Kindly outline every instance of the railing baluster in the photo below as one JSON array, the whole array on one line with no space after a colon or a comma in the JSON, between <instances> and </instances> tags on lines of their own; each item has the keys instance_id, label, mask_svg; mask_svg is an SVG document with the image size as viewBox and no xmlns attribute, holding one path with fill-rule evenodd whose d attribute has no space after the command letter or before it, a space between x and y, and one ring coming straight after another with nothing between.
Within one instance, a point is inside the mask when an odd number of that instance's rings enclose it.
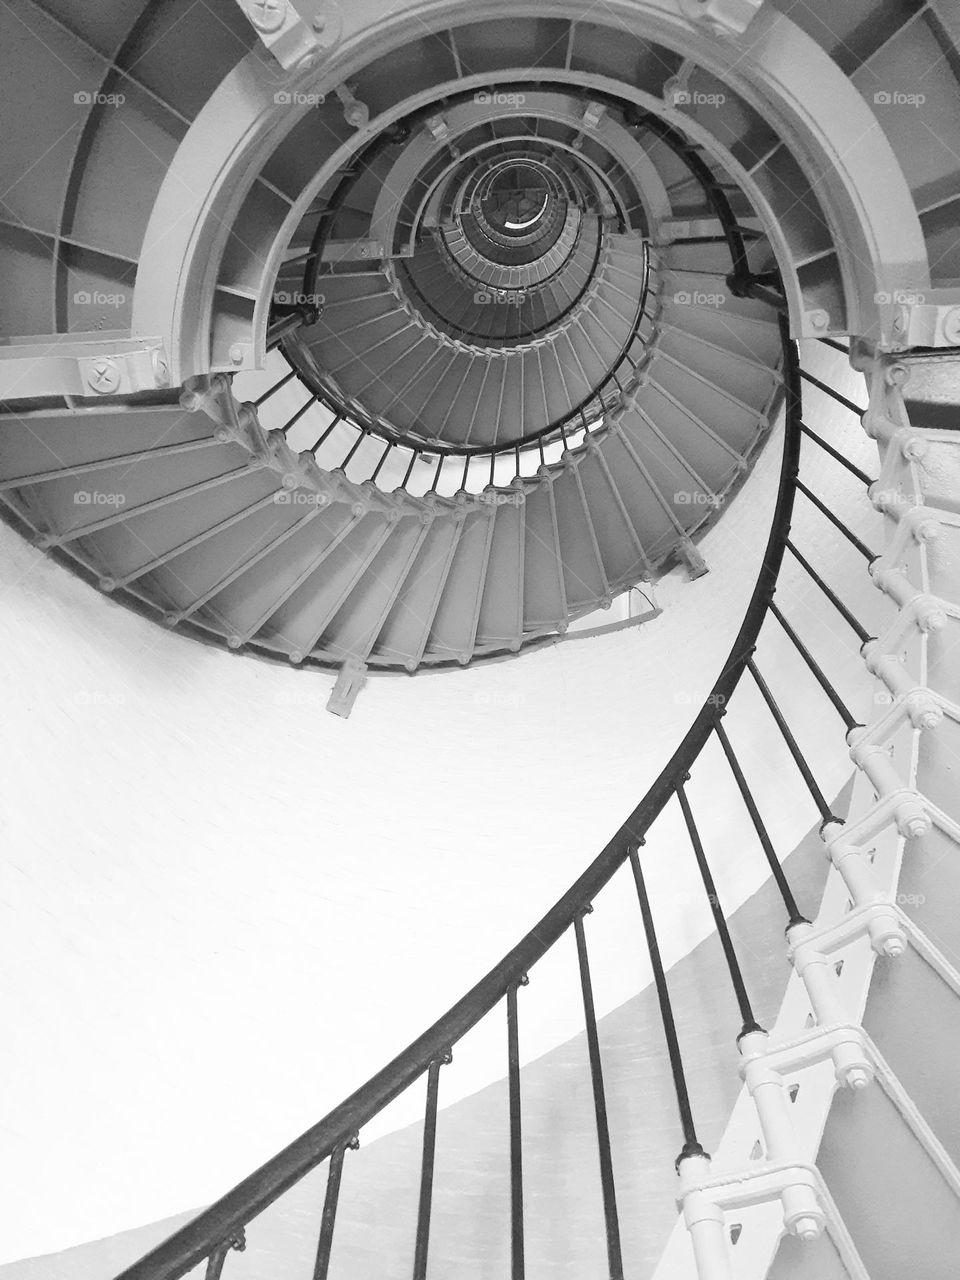
<instances>
[{"instance_id":1,"label":"railing baluster","mask_svg":"<svg viewBox=\"0 0 960 1280\"><path fill-rule=\"evenodd\" d=\"M717 721L715 731L723 749L758 836L762 848L787 911L789 926L808 922L800 911L781 864L777 856L747 782L721 722Z\"/></svg>"},{"instance_id":2,"label":"railing baluster","mask_svg":"<svg viewBox=\"0 0 960 1280\"><path fill-rule=\"evenodd\" d=\"M339 470L344 471L352 460L358 449L363 442L367 437L366 429L361 428L356 440L339 466Z\"/></svg>"},{"instance_id":3,"label":"railing baluster","mask_svg":"<svg viewBox=\"0 0 960 1280\"><path fill-rule=\"evenodd\" d=\"M842 821L833 814L806 761L788 725L768 686L756 666L752 657L747 660L747 665L770 711L774 718L817 807L824 823Z\"/></svg>"},{"instance_id":4,"label":"railing baluster","mask_svg":"<svg viewBox=\"0 0 960 1280\"><path fill-rule=\"evenodd\" d=\"M836 401L858 416L862 416L867 410L857 405L806 370L801 368L799 372L801 377L824 392Z\"/></svg>"},{"instance_id":5,"label":"railing baluster","mask_svg":"<svg viewBox=\"0 0 960 1280\"><path fill-rule=\"evenodd\" d=\"M318 439L310 448L310 452L315 453L324 443L339 423L344 420L338 413Z\"/></svg>"},{"instance_id":6,"label":"railing baluster","mask_svg":"<svg viewBox=\"0 0 960 1280\"><path fill-rule=\"evenodd\" d=\"M574 925L579 964L594 1101L600 1165L601 1187L606 1231L608 1263L610 1280L623 1280L623 1269L610 1140L595 1010L583 922L583 912L574 917Z\"/></svg>"},{"instance_id":7,"label":"railing baluster","mask_svg":"<svg viewBox=\"0 0 960 1280\"><path fill-rule=\"evenodd\" d=\"M258 409L263 403L284 386L288 384L297 374L297 369L292 369L253 402Z\"/></svg>"},{"instance_id":8,"label":"railing baluster","mask_svg":"<svg viewBox=\"0 0 960 1280\"><path fill-rule=\"evenodd\" d=\"M421 1175L413 1275L413 1280L425 1280L427 1267L432 1201L440 1067L452 1058L448 1052L443 1058L436 1059L430 1063L427 1076L427 1093L423 1137Z\"/></svg>"},{"instance_id":9,"label":"railing baluster","mask_svg":"<svg viewBox=\"0 0 960 1280\"><path fill-rule=\"evenodd\" d=\"M873 483L873 480L835 448L814 431L805 423L801 421L799 425L801 432L818 444L822 449L838 461L849 471L867 486Z\"/></svg>"},{"instance_id":10,"label":"railing baluster","mask_svg":"<svg viewBox=\"0 0 960 1280\"><path fill-rule=\"evenodd\" d=\"M219 1280L223 1270L226 1257L230 1250L244 1251L246 1247L245 1230L241 1227L219 1245L209 1256L204 1275L204 1280Z\"/></svg>"},{"instance_id":11,"label":"railing baluster","mask_svg":"<svg viewBox=\"0 0 960 1280\"><path fill-rule=\"evenodd\" d=\"M326 1188L314 1271L313 1280L327 1280L341 1181L344 1155L347 1148L356 1149L358 1141L356 1135L345 1144L337 1146L330 1155Z\"/></svg>"},{"instance_id":12,"label":"railing baluster","mask_svg":"<svg viewBox=\"0 0 960 1280\"><path fill-rule=\"evenodd\" d=\"M859 622L795 546L788 537L785 544L810 577L821 589L834 606L855 632L863 644L873 638Z\"/></svg>"},{"instance_id":13,"label":"railing baluster","mask_svg":"<svg viewBox=\"0 0 960 1280\"><path fill-rule=\"evenodd\" d=\"M674 1085L684 1142L676 1164L689 1156L707 1156L697 1137L673 1013L648 896L636 846L630 846L629 857L634 877L655 984Z\"/></svg>"},{"instance_id":14,"label":"railing baluster","mask_svg":"<svg viewBox=\"0 0 960 1280\"><path fill-rule=\"evenodd\" d=\"M522 1138L517 986L510 986L507 991L508 1063L510 1144L511 1216L511 1280L524 1280L525 1272L522 1158Z\"/></svg>"},{"instance_id":15,"label":"railing baluster","mask_svg":"<svg viewBox=\"0 0 960 1280\"><path fill-rule=\"evenodd\" d=\"M683 783L677 783L676 794L679 802L727 964L739 1009L742 1023L740 1036L764 1030L755 1019L736 953L719 899L714 880L710 870Z\"/></svg>"},{"instance_id":16,"label":"railing baluster","mask_svg":"<svg viewBox=\"0 0 960 1280\"><path fill-rule=\"evenodd\" d=\"M797 489L802 492L861 553L869 562L877 558L877 554L864 544L823 502L798 478L794 482Z\"/></svg>"},{"instance_id":17,"label":"railing baluster","mask_svg":"<svg viewBox=\"0 0 960 1280\"><path fill-rule=\"evenodd\" d=\"M311 407L318 403L317 398L313 395L307 401L288 421L280 430L285 437L289 432Z\"/></svg>"},{"instance_id":18,"label":"railing baluster","mask_svg":"<svg viewBox=\"0 0 960 1280\"><path fill-rule=\"evenodd\" d=\"M768 609L780 623L783 629L843 720L848 731L860 725L855 719L835 688L775 603L771 601Z\"/></svg>"},{"instance_id":19,"label":"railing baluster","mask_svg":"<svg viewBox=\"0 0 960 1280\"><path fill-rule=\"evenodd\" d=\"M383 452L370 478L371 482L375 483L389 453L393 447L392 442L388 440L385 445Z\"/></svg>"}]
</instances>

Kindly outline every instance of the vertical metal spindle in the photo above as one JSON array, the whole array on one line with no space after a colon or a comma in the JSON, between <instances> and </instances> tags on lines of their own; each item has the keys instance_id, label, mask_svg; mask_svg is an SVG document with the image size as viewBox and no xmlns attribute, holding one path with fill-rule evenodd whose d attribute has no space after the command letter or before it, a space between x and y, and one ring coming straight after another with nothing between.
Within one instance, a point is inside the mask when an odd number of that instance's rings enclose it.
<instances>
[{"instance_id":1,"label":"vertical metal spindle","mask_svg":"<svg viewBox=\"0 0 960 1280\"><path fill-rule=\"evenodd\" d=\"M233 1234L218 1245L208 1257L203 1280L219 1280L222 1273L227 1253L231 1250L244 1251L246 1247L245 1233L244 1228L240 1227Z\"/></svg>"},{"instance_id":2,"label":"vertical metal spindle","mask_svg":"<svg viewBox=\"0 0 960 1280\"><path fill-rule=\"evenodd\" d=\"M768 686L756 666L754 659L750 657L746 663L770 711L774 718L817 807L820 811L823 822L840 821L832 812L807 763L788 725Z\"/></svg>"},{"instance_id":3,"label":"vertical metal spindle","mask_svg":"<svg viewBox=\"0 0 960 1280\"><path fill-rule=\"evenodd\" d=\"M569 450L569 445L565 429L565 425L563 421L558 424L563 445L563 448L565 452Z\"/></svg>"},{"instance_id":4,"label":"vertical metal spindle","mask_svg":"<svg viewBox=\"0 0 960 1280\"><path fill-rule=\"evenodd\" d=\"M339 470L345 471L360 446L366 438L367 434L365 429L361 428L356 440L344 459L339 466Z\"/></svg>"},{"instance_id":5,"label":"vertical metal spindle","mask_svg":"<svg viewBox=\"0 0 960 1280\"><path fill-rule=\"evenodd\" d=\"M873 483L870 477L808 426L802 421L798 424L801 431L811 439L861 481L864 485L868 486Z\"/></svg>"},{"instance_id":6,"label":"vertical metal spindle","mask_svg":"<svg viewBox=\"0 0 960 1280\"><path fill-rule=\"evenodd\" d=\"M297 369L292 369L278 381L269 387L267 391L257 398L253 403L258 408L279 390L290 382L297 374Z\"/></svg>"},{"instance_id":7,"label":"vertical metal spindle","mask_svg":"<svg viewBox=\"0 0 960 1280\"><path fill-rule=\"evenodd\" d=\"M537 441L541 465L545 466L545 454L542 434L538 437Z\"/></svg>"},{"instance_id":8,"label":"vertical metal spindle","mask_svg":"<svg viewBox=\"0 0 960 1280\"><path fill-rule=\"evenodd\" d=\"M489 485L494 486L495 470L496 454L491 452L490 461L490 466Z\"/></svg>"},{"instance_id":9,"label":"vertical metal spindle","mask_svg":"<svg viewBox=\"0 0 960 1280\"><path fill-rule=\"evenodd\" d=\"M844 722L848 731L858 726L859 722L855 719L835 688L775 603L772 600L769 604L769 611L777 618L785 632L833 705Z\"/></svg>"},{"instance_id":10,"label":"vertical metal spindle","mask_svg":"<svg viewBox=\"0 0 960 1280\"><path fill-rule=\"evenodd\" d=\"M780 862L774 849L753 796L722 724L718 721L714 729L723 749L758 836L762 848L788 914L788 926L808 922L801 913Z\"/></svg>"},{"instance_id":11,"label":"vertical metal spindle","mask_svg":"<svg viewBox=\"0 0 960 1280\"><path fill-rule=\"evenodd\" d=\"M784 542L785 547L790 551L811 578L815 582L845 620L860 638L862 644L873 638L816 571L788 537Z\"/></svg>"},{"instance_id":12,"label":"vertical metal spindle","mask_svg":"<svg viewBox=\"0 0 960 1280\"><path fill-rule=\"evenodd\" d=\"M807 497L867 560L871 562L877 558L877 554L857 537L825 504L822 500L797 478L794 478L794 486Z\"/></svg>"},{"instance_id":13,"label":"vertical metal spindle","mask_svg":"<svg viewBox=\"0 0 960 1280\"><path fill-rule=\"evenodd\" d=\"M359 1144L355 1135L345 1144L338 1146L330 1155L326 1188L313 1280L327 1280L340 1188L344 1155L347 1148L355 1149Z\"/></svg>"},{"instance_id":14,"label":"vertical metal spindle","mask_svg":"<svg viewBox=\"0 0 960 1280\"><path fill-rule=\"evenodd\" d=\"M440 1067L451 1058L448 1053L442 1058L436 1059L429 1064L427 1078L427 1093L424 1123L420 1189L413 1275L413 1280L425 1280L426 1276L432 1203Z\"/></svg>"},{"instance_id":15,"label":"vertical metal spindle","mask_svg":"<svg viewBox=\"0 0 960 1280\"><path fill-rule=\"evenodd\" d=\"M520 445L518 441L515 446L515 458L516 476L520 478L521 472L521 468Z\"/></svg>"},{"instance_id":16,"label":"vertical metal spindle","mask_svg":"<svg viewBox=\"0 0 960 1280\"><path fill-rule=\"evenodd\" d=\"M507 993L508 1058L510 1145L511 1215L511 1280L525 1280L523 1197L521 1101L517 995L517 987L509 986Z\"/></svg>"},{"instance_id":17,"label":"vertical metal spindle","mask_svg":"<svg viewBox=\"0 0 960 1280\"><path fill-rule=\"evenodd\" d=\"M418 450L412 450L410 460L401 483L400 488L405 490L413 469L415 463L419 455Z\"/></svg>"},{"instance_id":18,"label":"vertical metal spindle","mask_svg":"<svg viewBox=\"0 0 960 1280\"><path fill-rule=\"evenodd\" d=\"M708 864L700 837L682 781L677 785L676 794L680 805L726 961L742 1021L740 1036L764 1030L755 1019L743 978L739 962L720 903L714 880Z\"/></svg>"},{"instance_id":19,"label":"vertical metal spindle","mask_svg":"<svg viewBox=\"0 0 960 1280\"><path fill-rule=\"evenodd\" d=\"M582 915L578 914L574 920L593 1090L600 1165L601 1186L606 1230L608 1263L610 1280L623 1280L623 1268L608 1122L597 1026Z\"/></svg>"},{"instance_id":20,"label":"vertical metal spindle","mask_svg":"<svg viewBox=\"0 0 960 1280\"><path fill-rule=\"evenodd\" d=\"M301 408L297 410L293 416L279 429L285 438L289 432L306 413L311 408L318 403L316 396L311 396Z\"/></svg>"},{"instance_id":21,"label":"vertical metal spindle","mask_svg":"<svg viewBox=\"0 0 960 1280\"><path fill-rule=\"evenodd\" d=\"M438 462L431 489L431 491L436 492L440 477L441 472L445 459L446 455L442 454L438 457Z\"/></svg>"},{"instance_id":22,"label":"vertical metal spindle","mask_svg":"<svg viewBox=\"0 0 960 1280\"><path fill-rule=\"evenodd\" d=\"M375 483L389 453L393 447L392 442L387 441L384 450L370 478L372 482Z\"/></svg>"},{"instance_id":23,"label":"vertical metal spindle","mask_svg":"<svg viewBox=\"0 0 960 1280\"><path fill-rule=\"evenodd\" d=\"M676 1163L690 1156L707 1156L697 1137L674 1019L649 901L636 847L630 847L629 857L634 877L658 999L671 1068L684 1142Z\"/></svg>"},{"instance_id":24,"label":"vertical metal spindle","mask_svg":"<svg viewBox=\"0 0 960 1280\"><path fill-rule=\"evenodd\" d=\"M310 452L315 453L324 444L326 440L343 419L342 415L337 414L330 423L318 439L310 448Z\"/></svg>"}]
</instances>

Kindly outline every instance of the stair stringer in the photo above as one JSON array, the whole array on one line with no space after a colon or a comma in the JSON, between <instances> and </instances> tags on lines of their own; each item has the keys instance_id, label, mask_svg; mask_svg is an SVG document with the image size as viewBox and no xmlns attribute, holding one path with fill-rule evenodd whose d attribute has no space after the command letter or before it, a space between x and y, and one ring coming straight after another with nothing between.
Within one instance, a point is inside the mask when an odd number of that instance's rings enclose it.
<instances>
[{"instance_id":1,"label":"stair stringer","mask_svg":"<svg viewBox=\"0 0 960 1280\"><path fill-rule=\"evenodd\" d=\"M654 1274L654 1280L758 1280L771 1276L784 1237L797 1234L791 1274L826 1277L825 1263L832 1254L832 1275L872 1280L816 1163L832 1105L839 1091L882 1088L939 1176L951 1206L951 1222L937 1224L950 1232L960 1218L960 1172L862 1026L878 955L894 962L911 947L955 997L960 997L960 973L902 907L898 885L909 842L936 831L951 845L960 847L960 821L922 794L921 739L949 722L960 724L960 709L947 688L930 687L929 643L942 632L960 639L960 581L948 600L932 593L931 550L949 530L960 544L960 517L949 505L949 493L931 494L925 470L954 475L960 463L960 433L911 425L901 390L909 378L909 361L855 348L854 363L867 377L870 400L862 425L879 443L881 470L869 498L885 517L885 551L869 566L873 583L899 606L884 634L863 646L864 661L876 680L869 711L859 708L867 725L846 735L856 772L847 822L826 823L821 835L831 864L816 921L788 929L788 955L794 967L770 1038L753 1035L741 1039L743 1087L713 1159L681 1161L678 1206L682 1211ZM775 1123L785 1120L791 1156L772 1159L761 1115L771 1107L753 1100L759 1085L771 1080L783 1084L773 1105Z\"/></svg>"}]
</instances>

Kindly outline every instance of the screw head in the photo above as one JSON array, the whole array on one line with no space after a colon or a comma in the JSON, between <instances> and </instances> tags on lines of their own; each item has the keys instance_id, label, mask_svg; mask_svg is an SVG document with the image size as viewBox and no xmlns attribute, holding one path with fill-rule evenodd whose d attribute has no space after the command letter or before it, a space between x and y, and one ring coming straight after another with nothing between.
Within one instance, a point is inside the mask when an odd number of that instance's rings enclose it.
<instances>
[{"instance_id":1,"label":"screw head","mask_svg":"<svg viewBox=\"0 0 960 1280\"><path fill-rule=\"evenodd\" d=\"M114 361L108 358L102 358L94 361L89 374L88 381L93 390L100 394L110 394L118 389L121 381L120 370Z\"/></svg>"},{"instance_id":2,"label":"screw head","mask_svg":"<svg viewBox=\"0 0 960 1280\"><path fill-rule=\"evenodd\" d=\"M258 30L269 33L278 30L284 23L286 16L286 0L247 0L247 11L251 21Z\"/></svg>"},{"instance_id":3,"label":"screw head","mask_svg":"<svg viewBox=\"0 0 960 1280\"><path fill-rule=\"evenodd\" d=\"M810 1217L800 1217L793 1225L793 1231L800 1238L806 1240L812 1240L817 1238L820 1234L820 1225L816 1218Z\"/></svg>"},{"instance_id":4,"label":"screw head","mask_svg":"<svg viewBox=\"0 0 960 1280\"><path fill-rule=\"evenodd\" d=\"M244 357L244 351L240 344L235 343L230 347L228 355L231 362L235 365L242 365Z\"/></svg>"},{"instance_id":5,"label":"screw head","mask_svg":"<svg viewBox=\"0 0 960 1280\"><path fill-rule=\"evenodd\" d=\"M949 344L953 346L960 345L960 307L955 307L946 313L943 320L943 330L944 336Z\"/></svg>"}]
</instances>

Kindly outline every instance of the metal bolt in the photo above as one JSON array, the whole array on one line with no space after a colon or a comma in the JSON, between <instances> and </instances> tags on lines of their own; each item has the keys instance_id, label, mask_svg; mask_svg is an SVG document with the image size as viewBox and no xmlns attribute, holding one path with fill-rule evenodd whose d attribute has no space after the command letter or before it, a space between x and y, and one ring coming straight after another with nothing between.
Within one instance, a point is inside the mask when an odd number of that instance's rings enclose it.
<instances>
[{"instance_id":1,"label":"metal bolt","mask_svg":"<svg viewBox=\"0 0 960 1280\"><path fill-rule=\"evenodd\" d=\"M812 1217L800 1217L794 1224L793 1231L800 1239L811 1240L817 1238L820 1234L820 1225L816 1219Z\"/></svg>"},{"instance_id":2,"label":"metal bolt","mask_svg":"<svg viewBox=\"0 0 960 1280\"><path fill-rule=\"evenodd\" d=\"M88 380L92 388L100 394L110 394L118 389L121 381L120 370L114 361L104 358L96 361L91 368Z\"/></svg>"},{"instance_id":3,"label":"metal bolt","mask_svg":"<svg viewBox=\"0 0 960 1280\"><path fill-rule=\"evenodd\" d=\"M327 25L327 16L324 14L317 14L312 21L313 30L318 33L323 31Z\"/></svg>"},{"instance_id":4,"label":"metal bolt","mask_svg":"<svg viewBox=\"0 0 960 1280\"><path fill-rule=\"evenodd\" d=\"M244 358L244 351L240 344L235 343L230 347L228 355L231 362L236 365L242 365Z\"/></svg>"},{"instance_id":5,"label":"metal bolt","mask_svg":"<svg viewBox=\"0 0 960 1280\"><path fill-rule=\"evenodd\" d=\"M819 330L826 329L829 325L829 315L825 310L817 309L808 313L808 319L811 326L815 329Z\"/></svg>"},{"instance_id":6,"label":"metal bolt","mask_svg":"<svg viewBox=\"0 0 960 1280\"><path fill-rule=\"evenodd\" d=\"M960 307L954 307L944 315L943 326L943 334L949 344L955 346L960 344Z\"/></svg>"},{"instance_id":7,"label":"metal bolt","mask_svg":"<svg viewBox=\"0 0 960 1280\"><path fill-rule=\"evenodd\" d=\"M248 0L247 11L251 21L259 30L269 33L278 30L284 23L286 16L286 0Z\"/></svg>"}]
</instances>

